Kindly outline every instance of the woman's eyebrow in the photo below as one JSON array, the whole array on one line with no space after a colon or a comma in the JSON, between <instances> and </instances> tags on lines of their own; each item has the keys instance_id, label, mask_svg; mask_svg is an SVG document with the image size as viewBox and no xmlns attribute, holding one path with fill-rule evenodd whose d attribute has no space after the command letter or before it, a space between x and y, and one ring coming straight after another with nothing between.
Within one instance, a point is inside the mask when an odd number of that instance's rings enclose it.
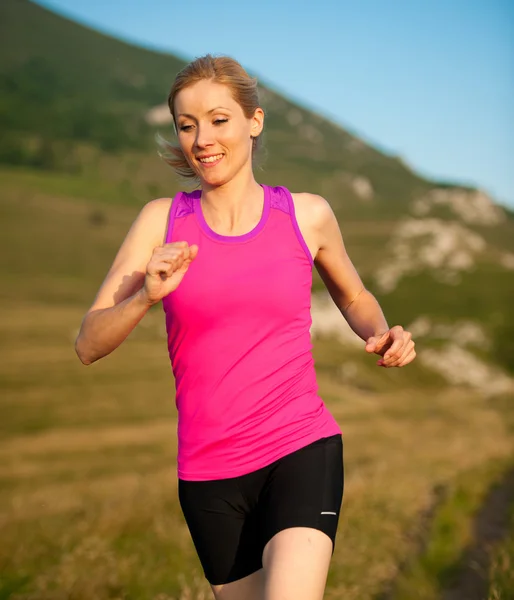
<instances>
[{"instance_id":1,"label":"woman's eyebrow","mask_svg":"<svg viewBox=\"0 0 514 600\"><path fill-rule=\"evenodd\" d=\"M219 106L209 110L206 114L210 114L220 109L231 112L230 111L230 109L226 107ZM180 117L184 117L193 119L197 118L192 115L187 113L181 113L177 116Z\"/></svg>"}]
</instances>

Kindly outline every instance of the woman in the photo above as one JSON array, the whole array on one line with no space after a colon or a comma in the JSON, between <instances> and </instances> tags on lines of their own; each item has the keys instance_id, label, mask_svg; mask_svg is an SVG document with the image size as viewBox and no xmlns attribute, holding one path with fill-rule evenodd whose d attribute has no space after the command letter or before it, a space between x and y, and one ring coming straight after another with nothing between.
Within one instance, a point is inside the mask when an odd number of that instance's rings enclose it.
<instances>
[{"instance_id":1,"label":"woman","mask_svg":"<svg viewBox=\"0 0 514 600\"><path fill-rule=\"evenodd\" d=\"M321 600L333 551L343 492L342 432L318 395L309 335L312 264L316 265L332 297L354 331L366 342L366 352L379 354L378 366L403 367L416 357L410 334L398 326L389 328L377 301L364 287L345 250L337 221L328 203L319 196L259 185L253 175L252 160L265 120L259 104L256 83L233 58L205 56L192 62L176 78L168 100L180 143L167 160L181 175L197 179L200 190L147 203L133 224L83 324L75 345L81 361L87 365L115 350L153 305L162 300L166 316L169 353L176 381L179 443L178 468L180 503L207 578L217 600Z\"/></svg>"}]
</instances>

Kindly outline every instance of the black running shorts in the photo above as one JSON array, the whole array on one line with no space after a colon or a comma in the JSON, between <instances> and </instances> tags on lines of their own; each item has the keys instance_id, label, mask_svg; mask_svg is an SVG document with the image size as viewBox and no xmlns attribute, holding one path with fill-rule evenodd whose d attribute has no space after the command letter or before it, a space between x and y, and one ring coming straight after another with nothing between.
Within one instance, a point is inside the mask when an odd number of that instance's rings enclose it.
<instances>
[{"instance_id":1,"label":"black running shorts","mask_svg":"<svg viewBox=\"0 0 514 600\"><path fill-rule=\"evenodd\" d=\"M228 583L242 578L262 568L262 553L267 542L279 531L293 527L309 527L322 531L332 539L334 551L336 534L344 487L343 448L342 436L338 434L314 442L256 471L234 478L204 481L185 481L179 479L178 492L183 513L207 580L214 585Z\"/></svg>"}]
</instances>

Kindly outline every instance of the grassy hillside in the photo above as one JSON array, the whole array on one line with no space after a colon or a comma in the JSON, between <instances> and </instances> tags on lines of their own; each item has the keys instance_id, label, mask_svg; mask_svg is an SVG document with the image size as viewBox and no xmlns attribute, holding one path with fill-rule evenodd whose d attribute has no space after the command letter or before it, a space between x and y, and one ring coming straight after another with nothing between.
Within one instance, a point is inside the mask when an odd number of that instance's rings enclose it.
<instances>
[{"instance_id":1,"label":"grassy hillside","mask_svg":"<svg viewBox=\"0 0 514 600\"><path fill-rule=\"evenodd\" d=\"M0 108L0 124L14 135L24 132L36 135L56 148L57 141L70 140L84 140L97 143L106 150L113 150L132 145L142 146L145 130L142 108L162 101L165 90L164 81L169 81L184 63L171 56L144 51L70 22L26 0L6 0L0 6L0 84L3 92Z\"/></svg>"},{"instance_id":2,"label":"grassy hillside","mask_svg":"<svg viewBox=\"0 0 514 600\"><path fill-rule=\"evenodd\" d=\"M2 90L0 106L0 122L8 134L0 146L0 157L6 162L53 168L81 168L85 157L75 155L77 141L93 144L105 151L118 151L128 148L148 149L152 147L154 130L146 123L144 116L149 109L164 102L174 76L183 63L175 57L134 47L86 28L54 14L27 0L5 0L0 7L0 83ZM263 89L263 99L267 114L266 143L269 159L265 165L264 177L269 181L336 195L337 191L344 191L346 202L338 207L342 213L361 211L363 216L384 208L384 214L400 210L414 193L427 189L428 184L396 160L375 150L334 124L295 105L271 91ZM369 179L380 200L372 209L359 201L347 173Z\"/></svg>"},{"instance_id":3,"label":"grassy hillside","mask_svg":"<svg viewBox=\"0 0 514 600\"><path fill-rule=\"evenodd\" d=\"M209 596L177 499L174 466L176 459L176 416L161 310L156 306L119 350L86 370L75 357L72 345L84 308L84 299L96 286L107 257L112 256L133 215L131 206L106 206L102 225L92 217L99 204L30 190L21 186L4 199L2 221L11 232L7 241L11 261L4 257L0 323L2 410L0 457L0 534L0 598L15 600L104 600L122 598L137 600L206 600ZM466 566L467 547L482 540L474 534L475 514L486 500L490 488L507 473L514 448L508 398L491 400L478 393L449 388L419 363L406 370L386 371L375 367L373 358L329 340L316 340L314 349L321 395L342 427L345 436L346 488L343 513L327 588L327 599L379 600L439 600L461 566ZM357 366L357 377L348 378L342 367ZM498 549L508 558L508 548Z\"/></svg>"},{"instance_id":4,"label":"grassy hillside","mask_svg":"<svg viewBox=\"0 0 514 600\"><path fill-rule=\"evenodd\" d=\"M176 416L161 307L155 307L118 351L87 369L79 363L72 347L82 315L133 217L135 206L119 201L107 203L113 188L90 188L92 198L65 194L72 181L46 180L39 173L0 171L3 194L0 205L2 226L0 320L0 405L2 410L0 456L0 598L12 600L114 600L207 600L209 596L176 496ZM477 513L505 511L487 500L494 486L502 483L512 465L514 424L510 400L506 395L492 399L472 390L449 386L418 361L404 370L382 370L359 348L316 337L314 348L320 393L345 432L346 490L336 549L330 571L326 597L333 600L439 600L468 567L469 548L483 547L482 533L476 531ZM494 590L509 585L503 563L510 558L508 541L494 547Z\"/></svg>"}]
</instances>

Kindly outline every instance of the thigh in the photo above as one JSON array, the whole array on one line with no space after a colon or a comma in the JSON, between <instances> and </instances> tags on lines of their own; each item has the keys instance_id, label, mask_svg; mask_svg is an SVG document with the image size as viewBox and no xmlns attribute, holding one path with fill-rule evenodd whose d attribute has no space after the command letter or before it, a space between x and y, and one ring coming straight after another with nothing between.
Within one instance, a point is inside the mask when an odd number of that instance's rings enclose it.
<instances>
[{"instance_id":1,"label":"thigh","mask_svg":"<svg viewBox=\"0 0 514 600\"><path fill-rule=\"evenodd\" d=\"M297 527L314 529L323 533L332 540L332 553L335 547L335 541L343 495L344 485L343 444L341 434L320 440L284 457L275 463L270 471L266 484L260 499L259 513L262 549L278 533L289 528Z\"/></svg>"},{"instance_id":2,"label":"thigh","mask_svg":"<svg viewBox=\"0 0 514 600\"><path fill-rule=\"evenodd\" d=\"M206 578L212 586L222 586L246 577L262 568L262 557L259 545L258 526L256 515L248 511L245 500L242 496L236 479L194 482L179 480L178 491L180 504Z\"/></svg>"},{"instance_id":3,"label":"thigh","mask_svg":"<svg viewBox=\"0 0 514 600\"><path fill-rule=\"evenodd\" d=\"M343 438L339 435L322 439L277 461L270 472L260 503L265 585L264 600L322 600L331 557L335 547L335 540L344 490Z\"/></svg>"},{"instance_id":4,"label":"thigh","mask_svg":"<svg viewBox=\"0 0 514 600\"><path fill-rule=\"evenodd\" d=\"M265 591L264 584L264 574L262 568L257 571L236 581L221 585L211 585L214 595L216 600L263 600Z\"/></svg>"},{"instance_id":5,"label":"thigh","mask_svg":"<svg viewBox=\"0 0 514 600\"><path fill-rule=\"evenodd\" d=\"M279 532L268 542L264 549L263 558L265 585L263 600L322 600L324 593L332 552L332 541L325 533L316 529L300 527L292 527Z\"/></svg>"}]
</instances>

